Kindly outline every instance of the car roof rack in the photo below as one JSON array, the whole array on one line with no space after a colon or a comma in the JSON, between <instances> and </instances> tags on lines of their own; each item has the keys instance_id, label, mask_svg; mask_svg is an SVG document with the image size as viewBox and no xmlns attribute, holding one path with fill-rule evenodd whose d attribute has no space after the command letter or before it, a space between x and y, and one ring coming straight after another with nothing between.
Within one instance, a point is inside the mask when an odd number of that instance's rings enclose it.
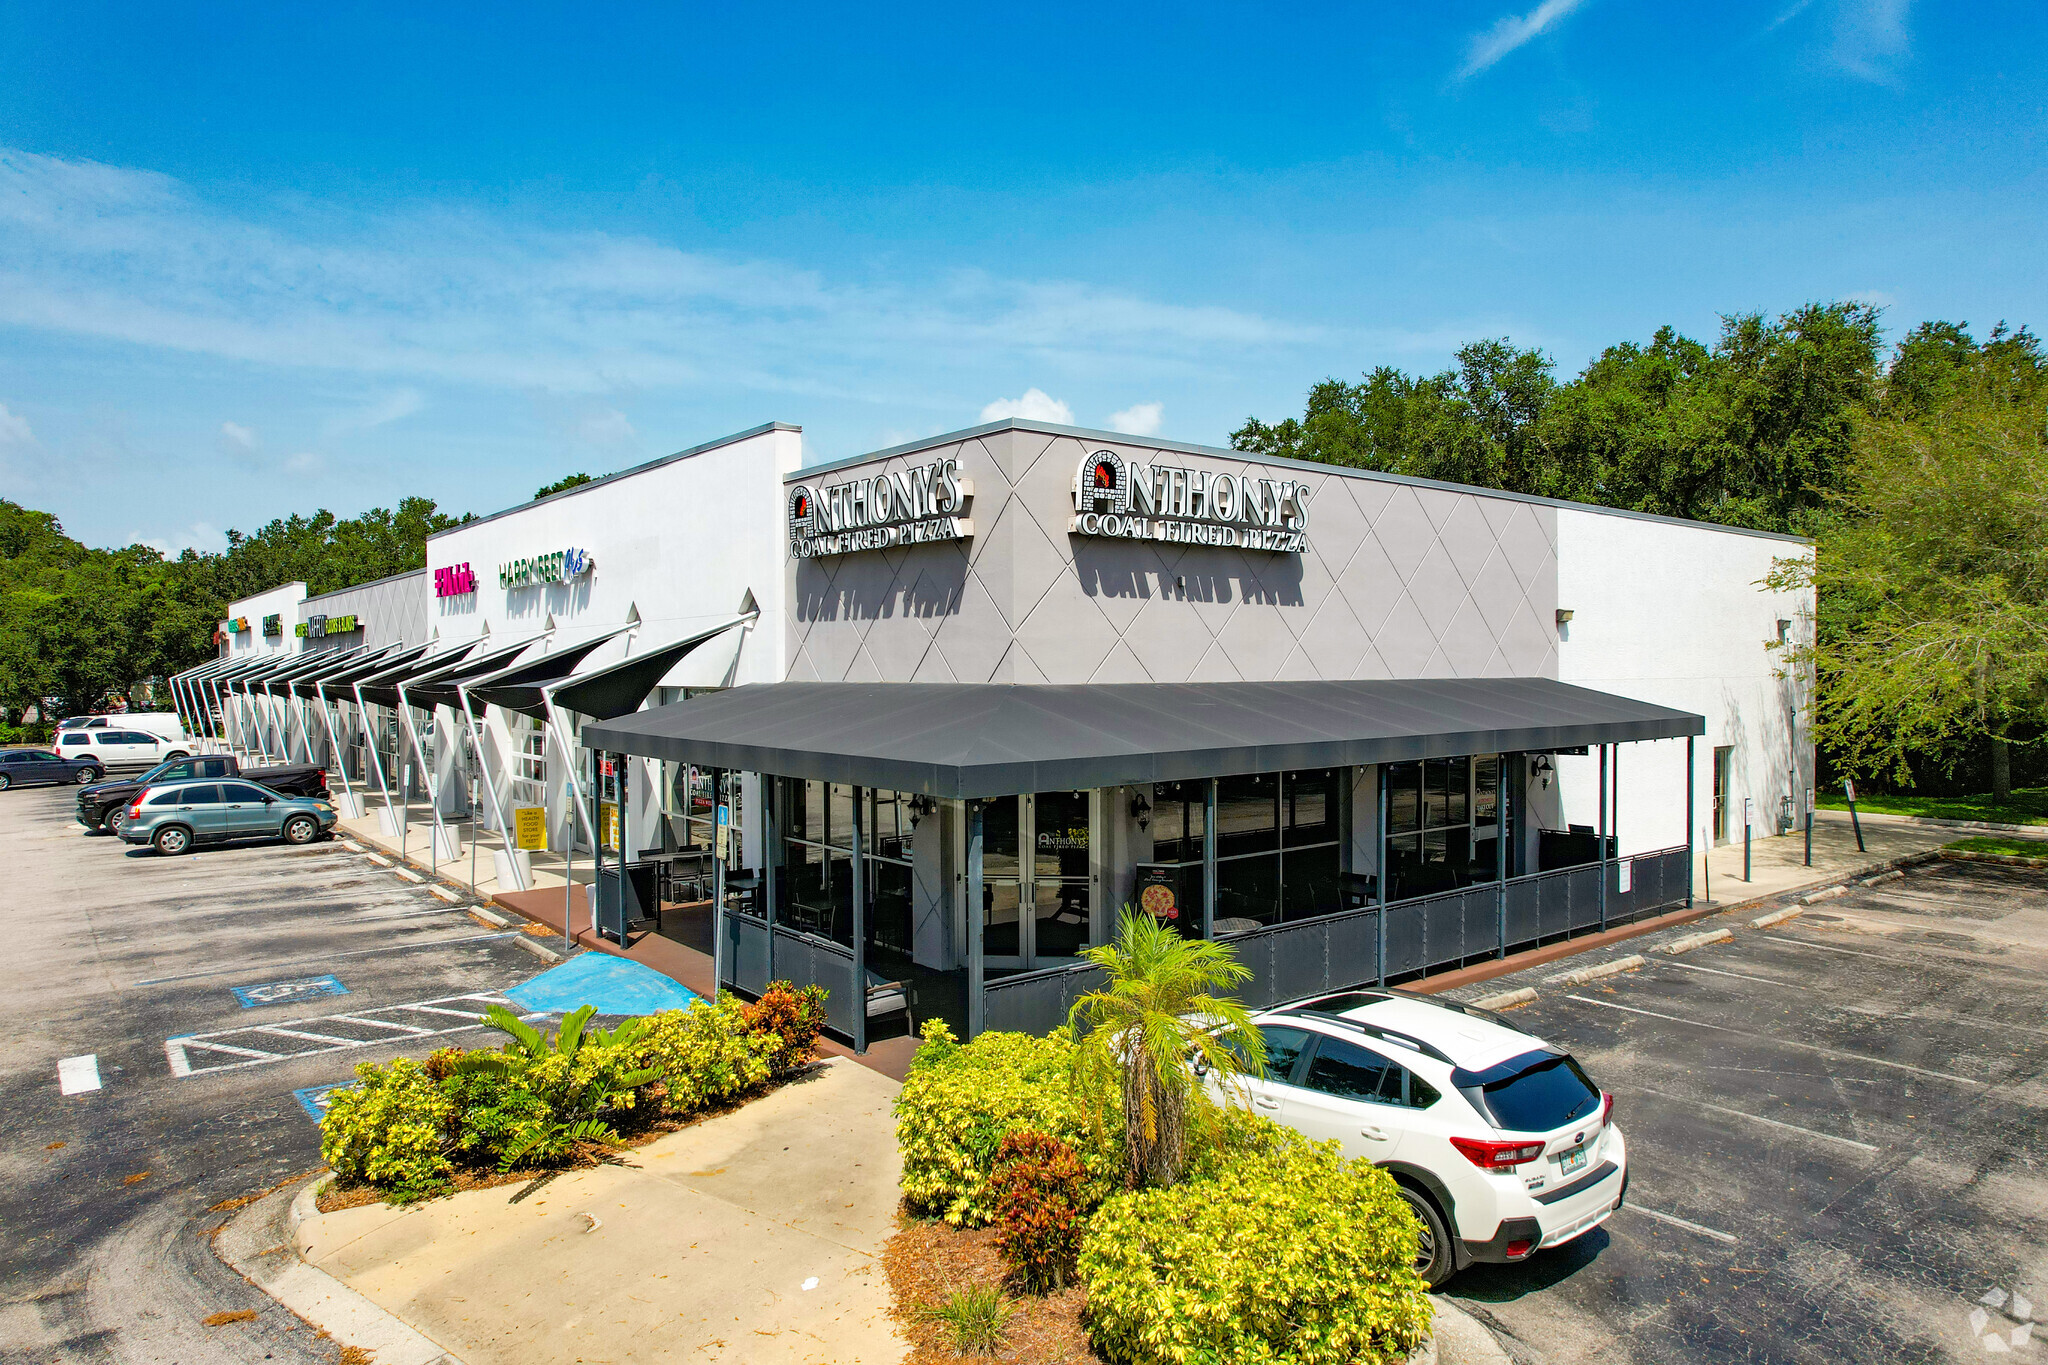
<instances>
[{"instance_id":1,"label":"car roof rack","mask_svg":"<svg viewBox=\"0 0 2048 1365\"><path fill-rule=\"evenodd\" d=\"M1457 1065L1452 1058L1433 1045L1412 1035L1314 1008L1310 1005L1286 1007L1281 1013L1312 1015L1319 1020L1414 1051L1449 1065Z\"/></svg>"},{"instance_id":2,"label":"car roof rack","mask_svg":"<svg viewBox=\"0 0 2048 1365\"><path fill-rule=\"evenodd\" d=\"M1322 1002L1343 998L1372 998L1404 1001L1437 1007L1522 1032L1514 1023L1497 1011L1438 995L1427 994L1396 987L1378 987L1366 986L1326 994L1293 1003L1282 1008L1313 1008Z\"/></svg>"}]
</instances>

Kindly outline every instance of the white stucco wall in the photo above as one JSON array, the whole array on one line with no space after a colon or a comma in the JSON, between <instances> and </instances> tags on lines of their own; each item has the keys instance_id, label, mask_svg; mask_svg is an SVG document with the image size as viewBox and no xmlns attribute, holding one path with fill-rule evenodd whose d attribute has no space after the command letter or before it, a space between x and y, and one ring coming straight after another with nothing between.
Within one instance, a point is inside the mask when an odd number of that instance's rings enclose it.
<instances>
[{"instance_id":1,"label":"white stucco wall","mask_svg":"<svg viewBox=\"0 0 2048 1365\"><path fill-rule=\"evenodd\" d=\"M307 584L296 581L229 603L227 618L219 623L224 633L229 621L239 617L249 618L251 630L228 635L225 653L237 659L298 652L303 642L293 629L300 620L299 605L307 597ZM262 631L263 617L274 614L280 616L282 636L266 637Z\"/></svg>"},{"instance_id":2,"label":"white stucco wall","mask_svg":"<svg viewBox=\"0 0 2048 1365\"><path fill-rule=\"evenodd\" d=\"M761 611L757 625L707 642L662 679L667 687L706 687L782 681L785 670L785 595L783 478L801 463L801 429L774 424L713 442L434 536L427 545L428 626L443 640L468 639L488 630L490 646L540 634L552 617L556 630L544 649L558 649L621 628L638 615L638 632L598 648L581 667L600 668L734 616L749 601ZM499 565L571 547L586 550L595 567L570 583L501 587ZM635 763L631 817L639 843L660 803L650 764ZM476 577L476 592L435 598L435 570L467 564ZM492 708L487 728L487 764L495 775L503 769L507 719ZM550 829L563 828L565 809L558 750L551 750ZM442 719L451 731L460 719L444 708Z\"/></svg>"},{"instance_id":3,"label":"white stucco wall","mask_svg":"<svg viewBox=\"0 0 2048 1365\"><path fill-rule=\"evenodd\" d=\"M1693 833L1697 844L1710 821L1714 748L1732 746L1729 833L1740 841L1742 797L1753 799L1757 834L1776 833L1781 798L1792 796L1796 813L1812 778L1813 758L1803 681L1779 677L1779 652L1766 646L1786 619L1793 642L1810 641L1814 623L1812 593L1770 593L1760 585L1776 558L1811 556L1811 546L1794 540L1586 511L1558 511L1558 608L1574 614L1559 632L1559 680L1699 713L1707 722L1696 751ZM1616 832L1622 854L1685 843L1684 740L1621 745ZM1595 824L1595 757L1557 759L1563 823Z\"/></svg>"}]
</instances>

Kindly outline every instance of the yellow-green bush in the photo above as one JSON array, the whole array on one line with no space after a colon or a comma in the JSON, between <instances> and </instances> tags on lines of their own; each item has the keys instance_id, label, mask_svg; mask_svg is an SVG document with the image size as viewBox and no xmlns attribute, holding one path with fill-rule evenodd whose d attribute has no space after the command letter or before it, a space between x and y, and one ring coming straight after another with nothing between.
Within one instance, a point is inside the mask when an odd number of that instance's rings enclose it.
<instances>
[{"instance_id":1,"label":"yellow-green bush","mask_svg":"<svg viewBox=\"0 0 2048 1365\"><path fill-rule=\"evenodd\" d=\"M1413 1269L1419 1228L1388 1175L1364 1161L1345 1161L1334 1143L1314 1144L1268 1124L1269 1132L1217 1161L1211 1172L1173 1187L1114 1195L1092 1217L1079 1259L1091 1337L1109 1358L1132 1365L1343 1365L1403 1360L1426 1338L1431 1317L1425 1287Z\"/></svg>"},{"instance_id":2,"label":"yellow-green bush","mask_svg":"<svg viewBox=\"0 0 2048 1365\"><path fill-rule=\"evenodd\" d=\"M333 1092L322 1125L322 1157L345 1183L369 1183L385 1188L396 1201L420 1197L444 1186L454 1167L444 1152L447 1125L455 1106L420 1061L399 1057L383 1068L367 1062L356 1067L357 1085Z\"/></svg>"},{"instance_id":3,"label":"yellow-green bush","mask_svg":"<svg viewBox=\"0 0 2048 1365\"><path fill-rule=\"evenodd\" d=\"M1073 1149L1087 1171L1086 1204L1092 1206L1116 1187L1119 1164L1112 1137L1090 1122L1068 1083L1073 1044L1062 1031L1044 1038L1018 1033L989 1032L961 1046L940 1022L927 1024L922 1045L895 1103L898 1141L903 1157L902 1189L912 1204L960 1226L984 1226L994 1217L996 1199L992 1187L998 1147L1009 1134L1028 1128L1057 1139Z\"/></svg>"},{"instance_id":4,"label":"yellow-green bush","mask_svg":"<svg viewBox=\"0 0 2048 1365\"><path fill-rule=\"evenodd\" d=\"M728 993L715 1004L698 999L682 1010L666 1011L649 1017L637 1055L642 1066L661 1066L670 1109L689 1113L757 1086L769 1078L775 1058L786 1043L777 1032L751 1030L747 1007Z\"/></svg>"}]
</instances>

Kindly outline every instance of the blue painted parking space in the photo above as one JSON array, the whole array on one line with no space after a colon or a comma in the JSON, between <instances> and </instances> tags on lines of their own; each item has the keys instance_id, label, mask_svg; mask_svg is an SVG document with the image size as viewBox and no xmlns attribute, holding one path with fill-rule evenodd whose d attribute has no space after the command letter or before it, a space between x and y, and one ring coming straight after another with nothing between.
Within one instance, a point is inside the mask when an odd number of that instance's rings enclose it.
<instances>
[{"instance_id":1,"label":"blue painted parking space","mask_svg":"<svg viewBox=\"0 0 2048 1365\"><path fill-rule=\"evenodd\" d=\"M351 1088L354 1082L342 1082L296 1089L291 1093L315 1124L321 1121L327 1111L331 1094L336 1091Z\"/></svg>"},{"instance_id":2,"label":"blue painted parking space","mask_svg":"<svg viewBox=\"0 0 2048 1365\"><path fill-rule=\"evenodd\" d=\"M327 974L321 976L232 988L232 992L244 1009L301 1001L310 998L341 995L350 993L335 975Z\"/></svg>"},{"instance_id":3,"label":"blue painted parking space","mask_svg":"<svg viewBox=\"0 0 2048 1365\"><path fill-rule=\"evenodd\" d=\"M524 1009L536 1012L569 1012L588 1004L602 1015L639 1015L684 1008L701 997L668 977L632 960L589 950L502 993Z\"/></svg>"}]
</instances>

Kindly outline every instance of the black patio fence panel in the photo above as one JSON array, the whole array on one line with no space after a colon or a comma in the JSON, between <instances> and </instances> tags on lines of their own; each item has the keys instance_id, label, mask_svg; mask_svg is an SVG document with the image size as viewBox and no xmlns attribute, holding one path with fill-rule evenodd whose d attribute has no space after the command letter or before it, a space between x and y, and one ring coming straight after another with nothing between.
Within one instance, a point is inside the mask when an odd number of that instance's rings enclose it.
<instances>
[{"instance_id":1,"label":"black patio fence panel","mask_svg":"<svg viewBox=\"0 0 2048 1365\"><path fill-rule=\"evenodd\" d=\"M865 993L855 991L852 955L850 949L835 942L802 932L786 929L778 925L773 929L776 976L799 984L816 983L828 991L826 1010L828 1026L844 1034L851 1034L856 1018L855 1011L865 1007Z\"/></svg>"},{"instance_id":2,"label":"black patio fence panel","mask_svg":"<svg viewBox=\"0 0 2048 1365\"><path fill-rule=\"evenodd\" d=\"M1104 984L1106 976L1102 968L1086 962L1059 967L1018 973L986 980L984 990L984 1022L987 1030L1022 1032L1043 1035L1065 1023L1074 1001Z\"/></svg>"},{"instance_id":3,"label":"black patio fence panel","mask_svg":"<svg viewBox=\"0 0 2048 1365\"><path fill-rule=\"evenodd\" d=\"M764 920L751 915L729 910L724 918L726 941L723 968L725 975L723 983L756 996L764 991L770 979L770 928Z\"/></svg>"},{"instance_id":4,"label":"black patio fence panel","mask_svg":"<svg viewBox=\"0 0 2048 1365\"><path fill-rule=\"evenodd\" d=\"M1619 863L1610 874L1616 879L1609 885L1609 923L1622 922L1646 917L1682 903L1686 894L1686 873L1690 849L1677 847L1635 855L1622 861L1628 865L1628 889L1622 890Z\"/></svg>"},{"instance_id":5,"label":"black patio fence panel","mask_svg":"<svg viewBox=\"0 0 2048 1365\"><path fill-rule=\"evenodd\" d=\"M1566 870L1569 905L1568 929L1574 932L1590 928L1598 928L1602 922L1601 888L1602 865L1593 863Z\"/></svg>"}]
</instances>

